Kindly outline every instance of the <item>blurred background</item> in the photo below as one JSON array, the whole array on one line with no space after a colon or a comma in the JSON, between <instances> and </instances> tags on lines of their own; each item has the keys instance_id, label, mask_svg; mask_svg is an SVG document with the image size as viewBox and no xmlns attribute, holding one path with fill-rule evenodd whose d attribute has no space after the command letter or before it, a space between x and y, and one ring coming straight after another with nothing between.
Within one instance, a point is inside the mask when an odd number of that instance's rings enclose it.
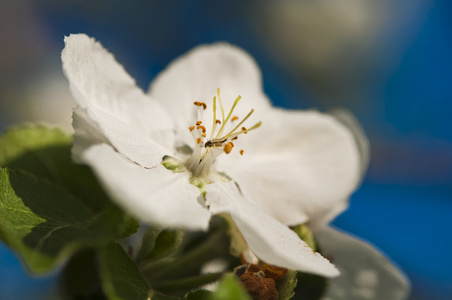
<instances>
[{"instance_id":1,"label":"blurred background","mask_svg":"<svg viewBox=\"0 0 452 300\"><path fill-rule=\"evenodd\" d=\"M17 123L38 121L60 126L70 131L72 99L61 69L60 53L63 47L63 37L72 33L85 33L96 38L107 47L145 91L153 77L173 59L199 44L226 41L244 48L254 57L262 69L265 91L276 106L298 109L315 108L326 111L337 108L346 108L354 113L371 141L371 163L363 184L352 197L349 210L334 221L335 225L376 245L404 270L412 284L411 300L452 299L452 179L452 2L445 0L388 0L212 1L94 0L90 1L28 0L1 0L0 5L0 131ZM55 288L56 273L45 279L29 278L15 257L4 245L0 244L0 299L39 299Z\"/></svg>"}]
</instances>

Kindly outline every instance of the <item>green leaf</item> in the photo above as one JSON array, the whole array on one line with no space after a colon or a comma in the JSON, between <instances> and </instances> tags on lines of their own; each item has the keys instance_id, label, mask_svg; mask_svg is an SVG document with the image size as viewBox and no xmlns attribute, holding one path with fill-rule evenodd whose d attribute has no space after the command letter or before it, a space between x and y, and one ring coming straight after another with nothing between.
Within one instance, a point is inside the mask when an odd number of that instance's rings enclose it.
<instances>
[{"instance_id":1,"label":"green leaf","mask_svg":"<svg viewBox=\"0 0 452 300\"><path fill-rule=\"evenodd\" d=\"M16 170L0 169L0 238L18 254L30 271L37 274L45 273L50 271L80 248L91 246L101 246L116 238L123 229L125 216L121 209L109 202L100 213L96 214L81 200L61 187L45 179L39 178L27 172Z\"/></svg>"},{"instance_id":2,"label":"green leaf","mask_svg":"<svg viewBox=\"0 0 452 300\"><path fill-rule=\"evenodd\" d=\"M61 273L60 278L60 284L66 296L65 299L103 299L106 297L101 297L103 294L98 273L98 261L96 253L94 249L88 249L78 252L68 261Z\"/></svg>"},{"instance_id":3,"label":"green leaf","mask_svg":"<svg viewBox=\"0 0 452 300\"><path fill-rule=\"evenodd\" d=\"M277 282L278 298L278 300L288 300L292 298L295 294L294 289L296 288L297 284L297 271L289 270L286 275Z\"/></svg>"},{"instance_id":4,"label":"green leaf","mask_svg":"<svg viewBox=\"0 0 452 300\"><path fill-rule=\"evenodd\" d=\"M33 174L38 177L47 179L58 185L63 187L84 201L86 205L95 211L100 210L107 201L108 197L100 187L94 176L88 167L80 165L74 164L71 157L72 137L60 129L54 128L49 128L39 125L28 125L20 127L15 127L8 130L4 135L0 137L0 166L12 169L20 169Z\"/></svg>"},{"instance_id":5,"label":"green leaf","mask_svg":"<svg viewBox=\"0 0 452 300\"><path fill-rule=\"evenodd\" d=\"M232 299L237 300L252 300L248 294L238 280L234 274L226 274L220 282L217 289L211 296L210 300L228 300Z\"/></svg>"},{"instance_id":6,"label":"green leaf","mask_svg":"<svg viewBox=\"0 0 452 300\"><path fill-rule=\"evenodd\" d=\"M140 272L135 264L125 252L122 247L115 243L110 243L107 247L103 247L98 253L101 279L104 291L110 300L143 300L148 299L151 292L149 285L146 280ZM157 296L155 299L159 299Z\"/></svg>"}]
</instances>

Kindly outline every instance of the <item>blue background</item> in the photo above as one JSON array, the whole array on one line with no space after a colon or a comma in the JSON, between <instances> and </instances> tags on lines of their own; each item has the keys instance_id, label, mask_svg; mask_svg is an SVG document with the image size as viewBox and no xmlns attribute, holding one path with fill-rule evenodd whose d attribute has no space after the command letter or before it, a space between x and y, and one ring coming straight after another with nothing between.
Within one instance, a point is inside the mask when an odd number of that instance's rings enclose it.
<instances>
[{"instance_id":1,"label":"blue background","mask_svg":"<svg viewBox=\"0 0 452 300\"><path fill-rule=\"evenodd\" d=\"M352 197L350 208L334 221L335 225L372 243L393 259L408 276L413 286L411 299L452 299L452 240L450 232L452 228L452 25L452 3L447 1L401 1L406 7L394 5L390 16L371 27L378 32L354 40L349 46L352 57L347 57L347 51L339 49L334 68L319 70L304 69L284 53L288 44L279 45L274 35L267 33L276 27L271 18L272 7L265 1L91 1L87 4L71 1L1 2L0 7L0 100L0 129L27 120L21 92L43 72L53 72L62 76L59 54L63 46L63 35L82 32L97 38L117 59L145 90L152 78L172 60L198 44L225 40L250 52L262 69L265 91L276 105L288 108L318 108L326 110L340 106L351 110L362 124L371 142L372 161L362 186ZM29 279L11 252L0 243L0 299L45 299L48 292L55 288L55 274L43 279ZM287 39L308 39L316 36L305 37L286 30ZM301 48L299 57L309 57ZM31 294L24 294L24 287Z\"/></svg>"}]
</instances>

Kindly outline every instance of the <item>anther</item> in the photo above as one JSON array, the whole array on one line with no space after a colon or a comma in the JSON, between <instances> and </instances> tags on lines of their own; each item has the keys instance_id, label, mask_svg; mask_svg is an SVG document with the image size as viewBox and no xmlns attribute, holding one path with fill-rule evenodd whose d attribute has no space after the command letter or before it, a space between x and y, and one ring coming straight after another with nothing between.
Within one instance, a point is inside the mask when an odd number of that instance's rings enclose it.
<instances>
[{"instance_id":1,"label":"anther","mask_svg":"<svg viewBox=\"0 0 452 300\"><path fill-rule=\"evenodd\" d=\"M191 133L195 128L195 126L190 126L189 129Z\"/></svg>"},{"instance_id":2,"label":"anther","mask_svg":"<svg viewBox=\"0 0 452 300\"><path fill-rule=\"evenodd\" d=\"M203 141L202 140L201 138L197 138L196 142L197 140L197 144L199 144Z\"/></svg>"},{"instance_id":3,"label":"anther","mask_svg":"<svg viewBox=\"0 0 452 300\"><path fill-rule=\"evenodd\" d=\"M246 127L242 127L241 129L244 133L245 135L247 132L247 131Z\"/></svg>"},{"instance_id":4,"label":"anther","mask_svg":"<svg viewBox=\"0 0 452 300\"><path fill-rule=\"evenodd\" d=\"M232 142L230 142L224 145L224 152L227 154L229 154L232 150L234 146Z\"/></svg>"},{"instance_id":5,"label":"anther","mask_svg":"<svg viewBox=\"0 0 452 300\"><path fill-rule=\"evenodd\" d=\"M202 121L197 121L196 124L198 126L202 124Z\"/></svg>"},{"instance_id":6,"label":"anther","mask_svg":"<svg viewBox=\"0 0 452 300\"><path fill-rule=\"evenodd\" d=\"M217 124L221 124L221 121L217 119L216 119L215 123Z\"/></svg>"},{"instance_id":7,"label":"anther","mask_svg":"<svg viewBox=\"0 0 452 300\"><path fill-rule=\"evenodd\" d=\"M207 106L206 103L197 101L196 102L195 100L194 105L200 107L202 106L204 110L208 107Z\"/></svg>"},{"instance_id":8,"label":"anther","mask_svg":"<svg viewBox=\"0 0 452 300\"><path fill-rule=\"evenodd\" d=\"M232 123L234 121L239 119L238 118L237 116L233 116L231 120Z\"/></svg>"},{"instance_id":9,"label":"anther","mask_svg":"<svg viewBox=\"0 0 452 300\"><path fill-rule=\"evenodd\" d=\"M197 129L201 129L204 134L206 132L206 128L204 126L197 124ZM199 120L198 122L200 122Z\"/></svg>"},{"instance_id":10,"label":"anther","mask_svg":"<svg viewBox=\"0 0 452 300\"><path fill-rule=\"evenodd\" d=\"M240 151L240 155L243 155L244 154L244 150L242 148Z\"/></svg>"},{"instance_id":11,"label":"anther","mask_svg":"<svg viewBox=\"0 0 452 300\"><path fill-rule=\"evenodd\" d=\"M236 136L232 138L231 141L239 139L238 138L238 136Z\"/></svg>"}]
</instances>

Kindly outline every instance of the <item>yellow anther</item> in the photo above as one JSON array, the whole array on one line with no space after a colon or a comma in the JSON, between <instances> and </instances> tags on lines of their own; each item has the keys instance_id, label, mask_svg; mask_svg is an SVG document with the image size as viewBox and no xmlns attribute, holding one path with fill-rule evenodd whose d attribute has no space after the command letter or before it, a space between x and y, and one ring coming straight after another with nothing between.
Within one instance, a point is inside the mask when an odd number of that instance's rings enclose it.
<instances>
[{"instance_id":1,"label":"yellow anther","mask_svg":"<svg viewBox=\"0 0 452 300\"><path fill-rule=\"evenodd\" d=\"M202 124L202 121L197 121L196 124L197 126Z\"/></svg>"},{"instance_id":2,"label":"yellow anther","mask_svg":"<svg viewBox=\"0 0 452 300\"><path fill-rule=\"evenodd\" d=\"M215 121L216 124L221 124L221 121L217 119Z\"/></svg>"},{"instance_id":3,"label":"yellow anther","mask_svg":"<svg viewBox=\"0 0 452 300\"><path fill-rule=\"evenodd\" d=\"M231 120L232 123L234 121L239 119L238 118L237 116L233 116Z\"/></svg>"},{"instance_id":4,"label":"yellow anther","mask_svg":"<svg viewBox=\"0 0 452 300\"><path fill-rule=\"evenodd\" d=\"M232 150L234 146L235 145L231 142L230 142L224 145L224 152L227 154L229 154Z\"/></svg>"},{"instance_id":5,"label":"yellow anther","mask_svg":"<svg viewBox=\"0 0 452 300\"><path fill-rule=\"evenodd\" d=\"M238 136L236 136L232 138L231 141L239 139L238 138Z\"/></svg>"},{"instance_id":6,"label":"yellow anther","mask_svg":"<svg viewBox=\"0 0 452 300\"><path fill-rule=\"evenodd\" d=\"M196 128L197 126L197 129L201 129L204 134L206 132L206 128L204 126L200 125L197 124ZM200 122L199 120L198 122Z\"/></svg>"},{"instance_id":7,"label":"yellow anther","mask_svg":"<svg viewBox=\"0 0 452 300\"><path fill-rule=\"evenodd\" d=\"M244 150L242 148L240 151L240 155L243 155L244 154Z\"/></svg>"},{"instance_id":8,"label":"yellow anther","mask_svg":"<svg viewBox=\"0 0 452 300\"><path fill-rule=\"evenodd\" d=\"M200 144L202 141L202 139L201 138L197 138L196 142L198 143L196 144Z\"/></svg>"},{"instance_id":9,"label":"yellow anther","mask_svg":"<svg viewBox=\"0 0 452 300\"><path fill-rule=\"evenodd\" d=\"M189 129L191 133L195 128L195 126L190 126Z\"/></svg>"},{"instance_id":10,"label":"yellow anther","mask_svg":"<svg viewBox=\"0 0 452 300\"><path fill-rule=\"evenodd\" d=\"M200 107L202 106L204 110L208 107L207 106L206 103L197 101L196 102L195 100L194 105Z\"/></svg>"},{"instance_id":11,"label":"yellow anther","mask_svg":"<svg viewBox=\"0 0 452 300\"><path fill-rule=\"evenodd\" d=\"M246 128L247 127L242 127L241 129L244 133L245 134L248 132Z\"/></svg>"}]
</instances>

